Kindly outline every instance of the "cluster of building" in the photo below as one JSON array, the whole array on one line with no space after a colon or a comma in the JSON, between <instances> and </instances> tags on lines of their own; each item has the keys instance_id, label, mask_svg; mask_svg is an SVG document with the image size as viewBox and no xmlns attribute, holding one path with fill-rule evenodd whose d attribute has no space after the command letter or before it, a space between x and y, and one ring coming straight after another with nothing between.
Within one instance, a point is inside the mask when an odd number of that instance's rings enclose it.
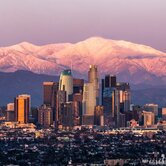
<instances>
[{"instance_id":1,"label":"cluster of building","mask_svg":"<svg viewBox=\"0 0 166 166\"><path fill-rule=\"evenodd\" d=\"M159 111L158 105L154 104L147 104L142 107L131 104L131 92L129 83L123 82L117 82L116 76L112 75L106 75L102 81L99 80L97 66L91 64L88 73L88 81L81 79L73 78L71 70L65 70L61 73L60 77L59 82L43 82L43 104L37 109L37 113L34 114L31 110L31 99L30 95L25 94L17 96L14 100L14 103L10 103L7 105L6 118L7 121L22 123L26 123L33 122L36 120L36 124L44 127L48 127L53 126L58 129L62 128L67 129L77 128L81 126L106 126L110 128L130 127L145 126L145 127L152 126L158 123L161 124L161 120L166 120L166 109L163 108L162 115L164 116L159 116Z\"/></svg>"}]
</instances>

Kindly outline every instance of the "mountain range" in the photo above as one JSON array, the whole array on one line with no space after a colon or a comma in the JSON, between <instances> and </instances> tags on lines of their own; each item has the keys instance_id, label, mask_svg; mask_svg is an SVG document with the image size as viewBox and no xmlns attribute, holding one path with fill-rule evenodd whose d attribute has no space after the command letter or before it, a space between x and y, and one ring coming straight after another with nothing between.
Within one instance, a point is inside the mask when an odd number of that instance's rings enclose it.
<instances>
[{"instance_id":1,"label":"mountain range","mask_svg":"<svg viewBox=\"0 0 166 166\"><path fill-rule=\"evenodd\" d=\"M93 37L77 43L69 43L51 44L40 46L35 45L27 42L23 42L12 46L4 47L0 47L0 105L4 105L16 95L22 93L32 93L34 105L41 104L42 98L42 81L57 81L61 71L65 69L71 68L74 77L79 77L87 79L87 74L90 64L93 64L97 65L100 77L101 79L106 74L110 74L117 75L118 81L128 82L132 85L133 95L133 102L139 104L143 104L147 102L153 102L158 103L162 106L166 105L166 90L165 86L166 82L166 53L160 51L153 48L152 47L121 40L112 40L99 37Z\"/></svg>"},{"instance_id":2,"label":"mountain range","mask_svg":"<svg viewBox=\"0 0 166 166\"><path fill-rule=\"evenodd\" d=\"M72 68L73 76L86 78L89 65L92 64L97 64L101 78L106 74L113 74L118 76L121 82L122 81L130 82L134 84L145 84L158 85L166 83L166 53L157 50L151 47L143 45L133 43L121 40L112 40L106 39L99 37L93 37L88 39L74 44L70 43L51 44L42 46L37 46L30 43L24 42L12 46L6 47L0 47L0 71L5 72L13 72L19 70L27 70L36 73L40 74L59 75L62 70L68 68Z\"/></svg>"}]
</instances>

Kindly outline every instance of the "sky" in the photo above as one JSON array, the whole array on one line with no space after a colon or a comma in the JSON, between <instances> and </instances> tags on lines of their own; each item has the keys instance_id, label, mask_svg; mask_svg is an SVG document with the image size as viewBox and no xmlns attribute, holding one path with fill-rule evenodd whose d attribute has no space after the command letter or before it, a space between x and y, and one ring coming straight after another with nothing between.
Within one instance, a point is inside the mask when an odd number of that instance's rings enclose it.
<instances>
[{"instance_id":1,"label":"sky","mask_svg":"<svg viewBox=\"0 0 166 166\"><path fill-rule=\"evenodd\" d=\"M73 43L95 36L99 36L110 39L121 40L125 40L137 43L148 45L160 50L166 52L166 0L0 0L0 47L7 46L25 41L40 45L52 43L72 42Z\"/></svg>"}]
</instances>

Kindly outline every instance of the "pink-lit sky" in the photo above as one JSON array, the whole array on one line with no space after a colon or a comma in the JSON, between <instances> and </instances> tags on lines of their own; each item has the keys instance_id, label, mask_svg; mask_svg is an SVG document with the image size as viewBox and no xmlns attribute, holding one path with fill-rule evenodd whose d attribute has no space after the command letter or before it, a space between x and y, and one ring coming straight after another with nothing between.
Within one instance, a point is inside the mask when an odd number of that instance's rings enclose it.
<instances>
[{"instance_id":1,"label":"pink-lit sky","mask_svg":"<svg viewBox=\"0 0 166 166\"><path fill-rule=\"evenodd\" d=\"M6 46L18 43L19 42L25 41L40 45L44 44L62 42L76 42L94 36L100 36L112 39L121 39L143 44L149 45L155 48L166 52L166 0L0 0L0 46Z\"/></svg>"}]
</instances>

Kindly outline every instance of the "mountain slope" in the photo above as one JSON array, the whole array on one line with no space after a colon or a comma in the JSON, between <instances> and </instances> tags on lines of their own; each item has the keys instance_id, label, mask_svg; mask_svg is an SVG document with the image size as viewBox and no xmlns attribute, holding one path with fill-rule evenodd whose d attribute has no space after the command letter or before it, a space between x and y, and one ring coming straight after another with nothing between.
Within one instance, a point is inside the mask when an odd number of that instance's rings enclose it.
<instances>
[{"instance_id":1,"label":"mountain slope","mask_svg":"<svg viewBox=\"0 0 166 166\"><path fill-rule=\"evenodd\" d=\"M12 102L14 101L14 97L15 97L20 94L30 94L32 98L32 106L38 106L42 104L42 99L43 89L42 85L44 81L58 81L59 79L59 77L55 76L50 76L41 74L37 74L27 71L15 71L17 72L10 73L6 73L0 72L0 106L5 106L7 103Z\"/></svg>"},{"instance_id":2,"label":"mountain slope","mask_svg":"<svg viewBox=\"0 0 166 166\"><path fill-rule=\"evenodd\" d=\"M85 78L87 74L89 64L95 64L99 67L100 76L107 74L117 74L121 81L125 81L130 82L134 84L146 83L154 85L166 83L166 53L156 50L148 46L142 45L120 40L120 41L106 39L98 37L94 37L74 44L69 43L57 44L53 44L42 46L36 46L32 44L24 42L10 47L6 47L0 48L0 71L7 72L11 72L19 70L28 70L37 73L56 75L59 75L63 69L72 67L73 72L76 77L80 76Z\"/></svg>"},{"instance_id":3,"label":"mountain slope","mask_svg":"<svg viewBox=\"0 0 166 166\"><path fill-rule=\"evenodd\" d=\"M60 79L56 76L52 76L40 74L36 74L28 71L17 71L12 73L8 73L0 72L0 106L6 106L7 103L12 102L17 95L25 93L30 94L32 98L32 106L40 106L42 103L42 98L43 92L42 83L45 81L57 81ZM137 84L139 85L131 85L132 93L132 102L135 104L140 104L142 105L146 103L156 103L160 105L161 106L166 106L166 87L164 86L154 86L142 84Z\"/></svg>"}]
</instances>

